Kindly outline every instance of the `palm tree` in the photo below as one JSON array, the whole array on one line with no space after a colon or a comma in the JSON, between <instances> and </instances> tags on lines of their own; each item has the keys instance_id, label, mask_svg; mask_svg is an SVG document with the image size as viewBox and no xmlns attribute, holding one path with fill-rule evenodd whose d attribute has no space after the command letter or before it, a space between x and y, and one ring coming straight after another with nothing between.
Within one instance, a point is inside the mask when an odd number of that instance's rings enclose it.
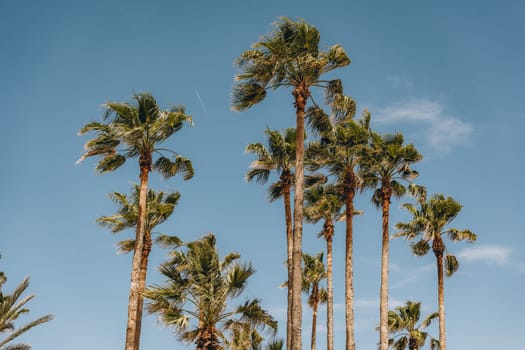
<instances>
[{"instance_id":1,"label":"palm tree","mask_svg":"<svg viewBox=\"0 0 525 350\"><path fill-rule=\"evenodd\" d=\"M412 144L404 145L404 139L402 134L388 135L383 136L371 131L371 144L366 156L366 160L362 165L364 181L367 187L376 188L373 195L372 200L377 207L382 209L382 243L381 266L380 307L380 350L387 350L388 346L388 281L389 259L389 210L392 197L402 197L408 190L400 181L407 181L411 184L408 189L415 194L419 190L423 189L410 182L418 176L417 172L410 168L412 164L419 161L423 158Z\"/></svg>"},{"instance_id":2,"label":"palm tree","mask_svg":"<svg viewBox=\"0 0 525 350\"><path fill-rule=\"evenodd\" d=\"M459 268L459 264L455 256L449 253L444 243L444 236L448 237L453 242L466 240L467 242L472 243L477 239L476 235L469 230L462 230L446 227L455 219L462 209L462 205L451 197L446 197L442 194L434 194L428 201L424 197L420 202L420 207L418 208L411 204L405 204L404 207L412 214L412 220L409 222L401 222L395 225L400 231L396 236L412 240L417 237L422 236L418 242L412 245L413 253L419 256L425 255L429 251L431 246L436 258L438 285L439 325L440 337L439 342L442 350L446 350L445 314L444 303L444 283L443 279L444 271L448 277L452 276Z\"/></svg>"},{"instance_id":3,"label":"palm tree","mask_svg":"<svg viewBox=\"0 0 525 350\"><path fill-rule=\"evenodd\" d=\"M323 280L327 278L327 275L323 261L323 254L322 252L313 257L307 253L303 253L303 258L304 264L302 276L302 291L308 295L308 303L312 310L312 323L311 346L312 350L316 350L316 336L317 314L319 304L326 303L327 299L327 290L320 285Z\"/></svg>"},{"instance_id":4,"label":"palm tree","mask_svg":"<svg viewBox=\"0 0 525 350\"><path fill-rule=\"evenodd\" d=\"M389 345L395 350L404 350L408 347L409 350L419 350L419 348L424 346L429 334L426 332L422 331L429 326L432 320L440 316L437 312L433 313L428 316L418 325L421 314L420 310L421 306L420 302L407 301L406 305L397 307L394 311L388 311L388 325L389 333L396 335L389 339ZM430 336L430 345L432 350L439 349L439 342Z\"/></svg>"},{"instance_id":5,"label":"palm tree","mask_svg":"<svg viewBox=\"0 0 525 350\"><path fill-rule=\"evenodd\" d=\"M29 278L25 278L15 289L11 294L4 294L2 289L7 279L4 272L0 272L0 333L4 334L6 337L0 340L0 350L27 350L31 349L31 346L24 344L8 344L30 329L36 326L54 319L52 315L45 315L22 326L16 328L14 322L22 315L31 311L24 306L32 299L34 298L34 295L25 296L21 299L23 293L25 292L29 285Z\"/></svg>"},{"instance_id":6,"label":"palm tree","mask_svg":"<svg viewBox=\"0 0 525 350\"><path fill-rule=\"evenodd\" d=\"M96 122L91 122L85 125L80 131L81 135L93 131L97 136L86 143L84 155L77 161L80 162L90 156L102 156L95 169L100 173L107 173L115 170L125 163L128 158L134 158L138 157L140 185L139 200L139 208L136 229L136 234L132 265L125 350L139 350L142 308L140 282L140 269L144 244L146 207L149 173L153 170L159 171L164 177L169 178L180 172L184 173L185 181L193 176L193 170L190 160L172 151L158 146L188 123L192 124L191 116L185 114L184 108L180 106L165 110L161 110L153 96L147 92L133 95L134 103L109 102L105 104L106 110L103 116L104 123ZM165 152L173 154L173 159L166 157ZM155 153L159 155L156 161L152 160Z\"/></svg>"},{"instance_id":7,"label":"palm tree","mask_svg":"<svg viewBox=\"0 0 525 350\"><path fill-rule=\"evenodd\" d=\"M184 245L186 251L179 249L173 250L169 260L160 266L160 272L168 279L165 284L147 288L144 296L152 301L148 304L148 312L159 314L161 322L173 329L180 340L186 343L195 342L197 350L222 350L224 345L232 346L231 341L246 340L245 344L235 344L236 348L248 349L252 344L251 340L244 337L238 337L240 333L251 334L252 329L263 330L268 327L275 332L277 328L277 322L261 307L259 299L249 300L233 309L229 308L230 300L239 296L245 288L248 279L255 271L251 264L237 262L239 254L233 253L227 254L221 262L216 246L216 239L211 233L201 239ZM229 332L230 340L226 337Z\"/></svg>"},{"instance_id":8,"label":"palm tree","mask_svg":"<svg viewBox=\"0 0 525 350\"><path fill-rule=\"evenodd\" d=\"M241 111L249 108L264 99L268 89L276 89L280 87L291 87L296 115L296 186L294 194L294 217L292 267L293 276L291 281L292 297L292 334L287 343L289 349L302 350L301 327L302 316L301 293L302 230L304 185L304 137L305 133L304 120L306 105L311 96L311 88L315 86L322 86L326 81L321 80L321 75L340 67L350 64L350 60L341 45L334 45L326 51L319 51L319 45L320 35L318 30L313 26L303 21L294 21L288 18L281 18L276 24L275 30L268 34L250 49L243 52L236 62L242 72L235 77L238 82L234 87L232 103L234 110Z\"/></svg>"},{"instance_id":9,"label":"palm tree","mask_svg":"<svg viewBox=\"0 0 525 350\"><path fill-rule=\"evenodd\" d=\"M362 184L358 170L363 158L363 150L368 144L370 115L366 109L360 121L353 121L355 110L355 101L351 98L344 95L340 84L332 84L331 93L328 97L332 112L332 117L328 116L321 108L315 107L309 110L308 121L310 125L321 137L319 141L310 143L307 152L309 169L316 170L324 167L329 174L336 177L335 183L340 196L344 202L345 206L346 235L345 240L345 309L346 331L346 350L355 350L353 300L354 296L353 279L353 217L356 213L354 206L354 199L356 191L361 188Z\"/></svg>"},{"instance_id":10,"label":"palm tree","mask_svg":"<svg viewBox=\"0 0 525 350\"><path fill-rule=\"evenodd\" d=\"M333 276L332 272L333 250L334 221L340 220L343 216L341 210L344 205L337 190L334 185L325 185L311 188L305 192L305 215L307 222L316 223L323 218L324 222L323 227L318 237L322 237L326 240L327 248L327 316L327 350L333 350Z\"/></svg>"},{"instance_id":11,"label":"palm tree","mask_svg":"<svg viewBox=\"0 0 525 350\"><path fill-rule=\"evenodd\" d=\"M267 129L265 132L268 138L268 149L261 142L247 145L246 152L255 154L258 158L251 165L246 177L249 182L255 179L260 183L265 183L268 181L271 171L277 171L279 176L279 180L271 185L269 191L269 198L271 202L283 196L284 202L286 229L287 255L288 281L292 279L292 239L293 231L292 224L291 203L290 199L292 187L294 180L293 168L295 164L296 136L295 129L289 127L283 134L277 131ZM289 287L288 290L287 334L291 334L291 290Z\"/></svg>"},{"instance_id":12,"label":"palm tree","mask_svg":"<svg viewBox=\"0 0 525 350\"><path fill-rule=\"evenodd\" d=\"M173 212L180 198L180 194L176 192L166 194L149 189L147 193L144 238L139 277L139 290L144 291L146 284L147 271L149 256L153 245L152 237L153 229L158 225L166 221ZM129 197L122 193L114 192L110 194L110 197L119 207L117 214L109 216L103 216L97 219L97 223L103 227L109 228L112 233L118 233L126 229L136 227L138 219L140 187L135 185L132 193ZM118 241L119 250L124 253L128 253L135 250L135 239ZM168 240L177 238L162 234L157 237L156 242L162 244ZM142 308L139 308L138 318L142 320ZM140 304L143 305L143 297L140 293ZM141 333L137 331L137 336Z\"/></svg>"}]
</instances>

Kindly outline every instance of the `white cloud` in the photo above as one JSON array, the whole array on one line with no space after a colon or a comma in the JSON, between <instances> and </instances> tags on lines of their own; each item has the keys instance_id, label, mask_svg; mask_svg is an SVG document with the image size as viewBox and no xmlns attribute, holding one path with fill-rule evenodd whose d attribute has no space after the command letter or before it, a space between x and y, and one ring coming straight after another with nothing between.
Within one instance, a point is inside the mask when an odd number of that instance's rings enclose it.
<instances>
[{"instance_id":1,"label":"white cloud","mask_svg":"<svg viewBox=\"0 0 525 350\"><path fill-rule=\"evenodd\" d=\"M443 105L438 102L422 98L418 98L377 109L373 118L376 122L385 123L403 123L407 122L424 124L424 133L430 144L436 148L445 151L456 145L462 144L471 135L473 130L470 124L446 113Z\"/></svg>"},{"instance_id":2,"label":"white cloud","mask_svg":"<svg viewBox=\"0 0 525 350\"><path fill-rule=\"evenodd\" d=\"M522 273L525 273L525 263L518 261L512 256L514 251L511 247L492 245L480 245L469 248L467 248L456 255L463 260L469 262L484 262L490 264L512 268Z\"/></svg>"},{"instance_id":3,"label":"white cloud","mask_svg":"<svg viewBox=\"0 0 525 350\"><path fill-rule=\"evenodd\" d=\"M479 245L464 249L463 251L458 254L457 253L458 257L464 260L473 262L480 261L497 264L502 266L510 264L510 256L512 252L511 248L507 247L492 245Z\"/></svg>"}]
</instances>

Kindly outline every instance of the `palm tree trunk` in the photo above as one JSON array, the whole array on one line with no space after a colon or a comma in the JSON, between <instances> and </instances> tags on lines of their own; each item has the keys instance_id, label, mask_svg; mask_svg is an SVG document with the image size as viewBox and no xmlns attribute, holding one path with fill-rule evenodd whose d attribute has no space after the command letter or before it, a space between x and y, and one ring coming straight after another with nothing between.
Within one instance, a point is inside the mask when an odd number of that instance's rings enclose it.
<instances>
[{"instance_id":1,"label":"palm tree trunk","mask_svg":"<svg viewBox=\"0 0 525 350\"><path fill-rule=\"evenodd\" d=\"M313 302L312 309L312 325L311 344L311 350L316 350L316 326L317 320L318 306L318 302L317 300ZM313 293L316 293L318 299L318 292L317 290Z\"/></svg>"},{"instance_id":2,"label":"palm tree trunk","mask_svg":"<svg viewBox=\"0 0 525 350\"><path fill-rule=\"evenodd\" d=\"M216 333L216 329L213 327L206 327L200 331L199 335L196 341L196 350L216 350L220 349L220 344Z\"/></svg>"},{"instance_id":3,"label":"palm tree trunk","mask_svg":"<svg viewBox=\"0 0 525 350\"><path fill-rule=\"evenodd\" d=\"M141 318L139 318L139 309L142 309L142 299L141 294L144 290L140 290L140 276L142 256L144 245L144 240L146 207L149 173L151 170L151 154L146 155L141 155L139 160L140 174L140 186L139 199L138 216L136 233L135 244L132 262L131 281L128 309L128 316L126 334L125 350L139 350L140 341Z\"/></svg>"},{"instance_id":4,"label":"palm tree trunk","mask_svg":"<svg viewBox=\"0 0 525 350\"><path fill-rule=\"evenodd\" d=\"M419 350L419 346L417 340L412 337L410 337L408 347L409 345L409 350Z\"/></svg>"},{"instance_id":5,"label":"palm tree trunk","mask_svg":"<svg viewBox=\"0 0 525 350\"><path fill-rule=\"evenodd\" d=\"M439 336L440 350L446 350L446 342L445 319L444 292L443 265L443 259L444 245L441 239L434 239L433 245L433 249L436 257L437 266L438 288L439 327Z\"/></svg>"},{"instance_id":6,"label":"palm tree trunk","mask_svg":"<svg viewBox=\"0 0 525 350\"><path fill-rule=\"evenodd\" d=\"M349 174L345 182L345 211L346 219L346 242L345 265L345 310L346 332L346 350L355 350L354 325L354 311L353 307L354 303L353 272L353 219L354 209L353 202L355 194L353 175L354 174Z\"/></svg>"},{"instance_id":7,"label":"palm tree trunk","mask_svg":"<svg viewBox=\"0 0 525 350\"><path fill-rule=\"evenodd\" d=\"M141 262L139 280L139 290L144 292L146 285L147 271L149 256L152 246L151 232L145 231L144 238L144 243ZM142 320L143 312L143 297L140 293L138 302L139 306L137 310L137 319ZM140 343L141 325L141 321L137 325L136 340L137 345Z\"/></svg>"},{"instance_id":8,"label":"palm tree trunk","mask_svg":"<svg viewBox=\"0 0 525 350\"><path fill-rule=\"evenodd\" d=\"M292 281L293 277L293 267L292 263L293 245L293 229L292 225L291 202L290 200L291 186L289 183L285 183L284 192L285 215L286 225L287 256L288 280L289 281ZM286 349L291 349L292 322L291 324L292 312L292 295L291 282L287 287L287 324L286 345Z\"/></svg>"},{"instance_id":9,"label":"palm tree trunk","mask_svg":"<svg viewBox=\"0 0 525 350\"><path fill-rule=\"evenodd\" d=\"M294 201L294 208L292 269L292 325L291 350L302 350L302 301L301 297L302 277L301 265L302 261L302 230L303 212L304 190L304 141L305 127L304 122L305 108L309 92L306 86L299 86L294 89L293 94L295 98L296 116L296 161Z\"/></svg>"},{"instance_id":10,"label":"palm tree trunk","mask_svg":"<svg viewBox=\"0 0 525 350\"><path fill-rule=\"evenodd\" d=\"M382 244L381 267L380 303L380 350L388 350L388 284L389 262L389 217L390 195L388 188L383 188L382 209Z\"/></svg>"},{"instance_id":11,"label":"palm tree trunk","mask_svg":"<svg viewBox=\"0 0 525 350\"><path fill-rule=\"evenodd\" d=\"M326 234L327 250L327 350L333 350L333 286L332 263L332 255L333 247L332 249L333 237L333 226L334 225L330 224L331 228L331 232Z\"/></svg>"}]
</instances>

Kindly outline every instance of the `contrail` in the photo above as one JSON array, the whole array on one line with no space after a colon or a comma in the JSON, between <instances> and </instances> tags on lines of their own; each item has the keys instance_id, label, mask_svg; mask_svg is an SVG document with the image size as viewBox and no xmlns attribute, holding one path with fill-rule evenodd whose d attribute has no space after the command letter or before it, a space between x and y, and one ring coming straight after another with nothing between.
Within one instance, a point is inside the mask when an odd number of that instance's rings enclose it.
<instances>
[{"instance_id":1,"label":"contrail","mask_svg":"<svg viewBox=\"0 0 525 350\"><path fill-rule=\"evenodd\" d=\"M198 90L196 90L196 94L199 101L204 112L205 113L207 113L207 110L205 105Z\"/></svg>"}]
</instances>

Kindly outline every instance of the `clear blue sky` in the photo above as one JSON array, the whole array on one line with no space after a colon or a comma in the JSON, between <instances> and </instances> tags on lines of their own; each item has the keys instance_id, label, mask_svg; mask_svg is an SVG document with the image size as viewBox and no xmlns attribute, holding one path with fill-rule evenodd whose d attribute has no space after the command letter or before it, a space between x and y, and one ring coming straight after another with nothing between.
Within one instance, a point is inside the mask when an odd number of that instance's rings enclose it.
<instances>
[{"instance_id":1,"label":"clear blue sky","mask_svg":"<svg viewBox=\"0 0 525 350\"><path fill-rule=\"evenodd\" d=\"M242 114L230 112L230 93L236 71L231 62L270 28L279 16L301 17L320 28L322 45L342 44L352 59L352 64L336 73L345 83L346 92L357 100L359 110L370 109L375 129L385 132L400 131L423 152L425 159L416 167L429 191L452 195L465 206L454 225L476 231L480 240L473 246L457 244L448 247L460 257L460 271L445 284L448 339L449 349L523 349L522 326L525 322L525 240L522 225L524 187L523 180L525 61L525 5L520 1L274 1L54 1L0 0L0 99L1 103L0 152L2 193L0 197L0 269L8 274L7 291L31 274L30 291L38 296L30 303L33 318L49 312L57 318L21 337L36 350L95 349L118 349L123 347L129 284L130 256L115 255L114 242L130 233L115 237L94 224L98 216L112 214L115 208L105 195L113 191L127 192L137 179L137 165L132 161L114 174L95 176L93 159L74 166L86 139L75 134L87 121L100 119L104 101L127 101L134 91L151 91L163 108L182 103L193 116L196 126L181 131L167 145L192 159L197 175L185 184L180 177L165 181L152 174L152 187L161 190L179 190L183 196L174 216L160 229L189 241L209 232L215 233L222 252L238 251L258 268L246 296L260 297L284 328L286 292L277 286L286 278L282 203L267 204L265 187L244 182L244 175L252 158L242 152L248 143L263 141L265 127L279 129L295 125L290 91L271 92L263 103ZM380 242L380 213L370 205L368 195L357 198L357 206L366 213L355 220L356 337L359 350L376 350L378 314ZM426 313L437 310L434 262L433 257L414 258L405 241L393 240L391 246L390 301L392 307L409 299L422 301ZM336 349L344 345L343 274L343 225L337 226L335 246ZM142 349L183 348L166 328L159 327L153 315L144 318ZM325 248L324 242L316 238L319 227L305 227L304 250L313 253ZM158 250L152 253L149 282L160 281L154 266L164 260L165 252ZM392 224L407 217L395 201L391 217ZM305 349L310 327L310 313L304 312ZM319 326L318 349L325 349L323 325Z\"/></svg>"}]
</instances>

